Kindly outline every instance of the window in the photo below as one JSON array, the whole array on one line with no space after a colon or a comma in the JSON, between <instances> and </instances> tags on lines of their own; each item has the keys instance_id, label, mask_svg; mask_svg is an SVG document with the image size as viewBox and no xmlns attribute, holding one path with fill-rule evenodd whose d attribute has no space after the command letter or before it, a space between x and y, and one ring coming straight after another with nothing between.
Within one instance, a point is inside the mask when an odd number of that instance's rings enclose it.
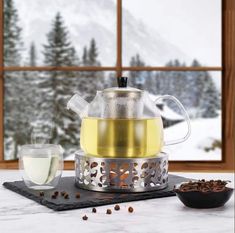
<instances>
[{"instance_id":1,"label":"window","mask_svg":"<svg viewBox=\"0 0 235 233\"><path fill-rule=\"evenodd\" d=\"M128 67L133 54L139 54L144 60L146 65L155 66L171 66L170 61L176 59L187 66L193 65L193 60L197 60L202 66L212 66L221 67L221 15L222 11L221 4L221 0L164 0L149 0L147 4L142 0L123 0L123 64Z\"/></svg>"},{"instance_id":2,"label":"window","mask_svg":"<svg viewBox=\"0 0 235 233\"><path fill-rule=\"evenodd\" d=\"M1 105L0 142L2 146L0 167L16 166L12 160L17 159L17 152L21 145L26 143L51 141L63 145L66 150L65 159L70 160L72 153L79 147L79 119L72 113L64 111L66 101L74 90L79 90L87 100L91 100L96 90L115 85L115 78L123 74L129 76L129 84L149 91L154 99L156 95L171 94L177 97L184 104L192 119L192 136L186 143L166 148L171 156L170 168L190 170L223 168L232 169L234 146L232 127L234 123L234 83L233 79L235 46L234 25L230 12L235 12L233 0L197 0L151 0L147 3L141 0L53 0L46 4L41 0L6 0L1 2L0 17L5 20L0 29L2 36L0 43L0 73ZM157 106L164 114L165 138L170 139L180 136L185 128L181 114L173 103L163 102ZM67 161L66 166L72 168L72 162Z\"/></svg>"},{"instance_id":3,"label":"window","mask_svg":"<svg viewBox=\"0 0 235 233\"><path fill-rule=\"evenodd\" d=\"M46 46L56 46L55 41L59 36L62 40L57 42L64 43L64 48L71 49L74 56L71 62L62 61L60 65L65 66L95 66L99 65L106 66L114 66L116 62L116 5L115 1L109 0L108 1L90 0L86 1L82 0L78 1L70 0L65 1L57 0L49 1L46 5L44 0L12 0L13 7L17 10L18 19L12 19L12 23L21 28L19 34L22 44L18 43L21 57L19 61L19 65L24 66L51 66L59 64L54 64L45 59ZM87 61L82 60L90 46L93 38L96 47L98 47L99 59L100 64L92 63L87 64ZM33 48L35 52L35 64L30 64L30 52ZM6 60L5 65L10 66L14 65L11 61L10 65ZM10 42L7 37L5 41L5 46ZM5 17L7 13L7 3L5 6ZM69 43L66 48L66 43ZM58 29L57 33L54 32Z\"/></svg>"},{"instance_id":4,"label":"window","mask_svg":"<svg viewBox=\"0 0 235 233\"><path fill-rule=\"evenodd\" d=\"M154 101L160 95L169 94L177 97L186 108L191 120L191 135L189 139L183 143L172 146L168 146L163 149L169 153L170 160L181 161L189 160L190 161L203 161L207 160L212 161L220 161L222 157L221 149L222 145L221 104L221 72L209 71L138 71L136 72L130 71L125 73L130 78L129 82L133 86L146 89L151 93L151 97ZM156 105L160 110L164 125L164 139L167 141L182 138L187 134L187 125L177 107L174 103L168 101L166 102L160 102Z\"/></svg>"}]
</instances>

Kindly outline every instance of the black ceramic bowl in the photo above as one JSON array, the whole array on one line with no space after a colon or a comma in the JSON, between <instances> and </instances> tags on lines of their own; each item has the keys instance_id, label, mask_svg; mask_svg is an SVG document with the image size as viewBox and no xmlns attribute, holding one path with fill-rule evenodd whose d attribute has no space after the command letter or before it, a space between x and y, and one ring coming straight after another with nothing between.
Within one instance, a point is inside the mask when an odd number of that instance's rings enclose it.
<instances>
[{"instance_id":1,"label":"black ceramic bowl","mask_svg":"<svg viewBox=\"0 0 235 233\"><path fill-rule=\"evenodd\" d=\"M193 208L199 208L197 209L206 208L214 208L223 206L230 198L232 196L233 192L233 188L227 188L226 190L218 192L209 192L191 191L183 192L178 189L179 188L181 184L177 184L179 185L176 185L174 190L177 196L185 206Z\"/></svg>"}]
</instances>

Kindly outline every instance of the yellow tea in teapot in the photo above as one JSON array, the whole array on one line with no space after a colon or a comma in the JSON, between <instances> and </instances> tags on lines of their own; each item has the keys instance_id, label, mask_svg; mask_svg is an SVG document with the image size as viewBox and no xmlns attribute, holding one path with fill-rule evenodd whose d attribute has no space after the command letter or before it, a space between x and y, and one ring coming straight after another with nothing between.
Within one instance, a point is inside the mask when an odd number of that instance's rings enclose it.
<instances>
[{"instance_id":1,"label":"yellow tea in teapot","mask_svg":"<svg viewBox=\"0 0 235 233\"><path fill-rule=\"evenodd\" d=\"M120 157L127 158L139 158L150 157L161 151L162 146L163 142L163 130L162 121L160 117L156 118L142 119L111 119L97 118L88 117L82 119L81 133L80 144L81 142L81 147L87 154L92 155L96 157L105 157L116 158Z\"/></svg>"}]
</instances>

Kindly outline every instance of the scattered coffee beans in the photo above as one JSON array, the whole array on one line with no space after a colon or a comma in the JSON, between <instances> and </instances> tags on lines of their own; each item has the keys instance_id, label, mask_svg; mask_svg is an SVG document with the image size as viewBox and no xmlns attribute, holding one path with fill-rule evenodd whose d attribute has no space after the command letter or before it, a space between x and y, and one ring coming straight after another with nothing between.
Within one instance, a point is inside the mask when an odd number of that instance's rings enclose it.
<instances>
[{"instance_id":1,"label":"scattered coffee beans","mask_svg":"<svg viewBox=\"0 0 235 233\"><path fill-rule=\"evenodd\" d=\"M114 209L117 211L120 210L120 206L119 205L115 205Z\"/></svg>"},{"instance_id":2,"label":"scattered coffee beans","mask_svg":"<svg viewBox=\"0 0 235 233\"><path fill-rule=\"evenodd\" d=\"M78 191L76 194L76 198L80 198L80 193Z\"/></svg>"},{"instance_id":3,"label":"scattered coffee beans","mask_svg":"<svg viewBox=\"0 0 235 233\"><path fill-rule=\"evenodd\" d=\"M81 218L86 221L87 219L88 221L88 217L85 215Z\"/></svg>"},{"instance_id":4,"label":"scattered coffee beans","mask_svg":"<svg viewBox=\"0 0 235 233\"><path fill-rule=\"evenodd\" d=\"M112 213L111 209L107 209L106 214L112 214Z\"/></svg>"},{"instance_id":5,"label":"scattered coffee beans","mask_svg":"<svg viewBox=\"0 0 235 233\"><path fill-rule=\"evenodd\" d=\"M128 211L129 213L133 213L134 212L134 208L130 206L129 208L128 206ZM120 207L118 204L114 206L114 210L118 211L119 209L120 211ZM111 209L107 209L106 212L106 214L111 215L112 214L112 210ZM96 213L97 211L97 209L96 208L92 208L92 213ZM88 220L88 218L85 214L82 218L84 220Z\"/></svg>"},{"instance_id":6,"label":"scattered coffee beans","mask_svg":"<svg viewBox=\"0 0 235 233\"><path fill-rule=\"evenodd\" d=\"M128 210L128 212L132 213L134 211L133 207L129 207Z\"/></svg>"}]
</instances>

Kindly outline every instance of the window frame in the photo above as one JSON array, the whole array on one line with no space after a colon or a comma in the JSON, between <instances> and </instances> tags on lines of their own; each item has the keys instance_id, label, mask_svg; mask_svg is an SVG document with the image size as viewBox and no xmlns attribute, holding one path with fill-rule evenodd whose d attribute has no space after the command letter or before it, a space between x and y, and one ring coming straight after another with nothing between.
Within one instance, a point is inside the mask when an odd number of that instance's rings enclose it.
<instances>
[{"instance_id":1,"label":"window frame","mask_svg":"<svg viewBox=\"0 0 235 233\"><path fill-rule=\"evenodd\" d=\"M0 0L0 169L14 169L18 168L18 160L4 160L4 90L4 72L7 71L115 71L117 76L121 76L123 71L206 71L222 71L222 156L222 161L170 161L169 171L176 171L234 171L234 163L235 141L234 135L235 129L235 0L222 0L222 67L163 67L159 66L143 67L130 67L122 66L122 0L117 0L117 26L116 30L117 46L117 55L116 66L108 67L80 67L76 66L72 67L48 67L44 66L38 67L4 67L3 54L3 18L3 0ZM74 169L74 161L65 161L65 169Z\"/></svg>"}]
</instances>

